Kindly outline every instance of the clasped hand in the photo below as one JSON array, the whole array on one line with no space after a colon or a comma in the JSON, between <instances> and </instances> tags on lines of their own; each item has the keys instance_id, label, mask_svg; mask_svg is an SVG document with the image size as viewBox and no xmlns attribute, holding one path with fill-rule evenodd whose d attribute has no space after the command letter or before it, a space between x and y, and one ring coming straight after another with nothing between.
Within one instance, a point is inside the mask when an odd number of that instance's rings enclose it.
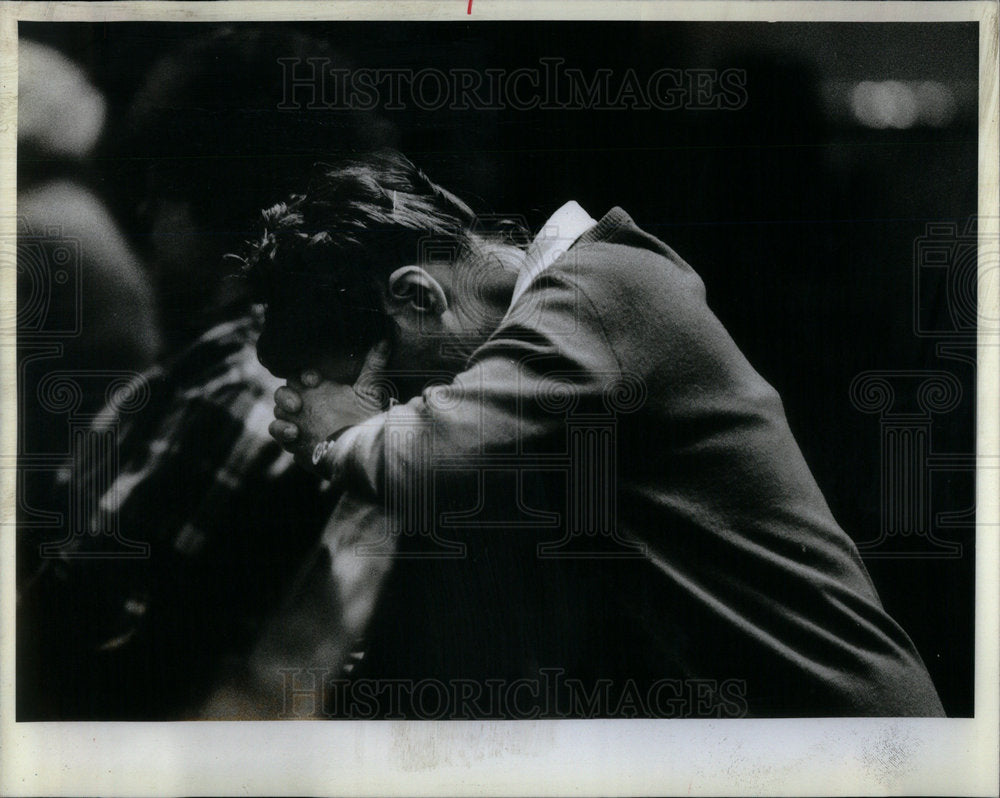
<instances>
[{"instance_id":1,"label":"clasped hand","mask_svg":"<svg viewBox=\"0 0 1000 798\"><path fill-rule=\"evenodd\" d=\"M382 342L369 352L356 382L352 386L324 379L318 371L306 370L296 379L291 379L274 393L274 419L269 426L269 432L282 447L294 455L298 464L312 470L312 454L317 444L325 440L333 433L366 420L381 411L383 403L376 388L376 379L384 370L388 356L388 345Z\"/></svg>"}]
</instances>

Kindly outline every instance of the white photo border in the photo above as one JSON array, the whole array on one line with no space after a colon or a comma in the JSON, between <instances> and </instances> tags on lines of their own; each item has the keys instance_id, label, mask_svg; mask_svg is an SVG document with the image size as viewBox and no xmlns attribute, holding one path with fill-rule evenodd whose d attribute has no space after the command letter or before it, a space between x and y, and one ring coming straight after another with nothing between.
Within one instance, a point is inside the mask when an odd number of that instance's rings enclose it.
<instances>
[{"instance_id":1,"label":"white photo border","mask_svg":"<svg viewBox=\"0 0 1000 798\"><path fill-rule=\"evenodd\" d=\"M477 722L321 722L21 723L14 722L14 586L16 407L14 336L6 335L0 347L0 795L97 794L115 796L214 794L276 795L685 794L775 795L902 794L994 795L998 794L998 648L1000 488L996 468L979 469L977 481L975 719L640 720ZM5 2L0 9L0 196L3 208L15 207L18 20L111 21L448 20L452 21L598 19L732 21L978 21L980 34L979 183L979 234L983 241L999 237L997 2L746 2L731 0L702 2L494 0L460 0L397 2L271 2L232 0L228 2ZM1000 334L994 322L979 331L977 449L980 463L995 463L1000 456L997 412L1000 408ZM978 301L993 312L979 315L988 325L1000 306L1000 267L980 262ZM16 299L14 263L0 263L0 329L13 329ZM14 236L14 214L0 214L0 235Z\"/></svg>"}]
</instances>

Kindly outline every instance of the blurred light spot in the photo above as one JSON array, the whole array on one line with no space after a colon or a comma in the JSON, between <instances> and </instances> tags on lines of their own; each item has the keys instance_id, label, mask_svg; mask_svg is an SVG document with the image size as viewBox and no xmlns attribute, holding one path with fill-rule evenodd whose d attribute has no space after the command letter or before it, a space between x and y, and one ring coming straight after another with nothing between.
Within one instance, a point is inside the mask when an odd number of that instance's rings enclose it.
<instances>
[{"instance_id":1,"label":"blurred light spot","mask_svg":"<svg viewBox=\"0 0 1000 798\"><path fill-rule=\"evenodd\" d=\"M951 122L955 115L956 109L956 102L953 92L945 85L936 81L924 81L916 85L915 94L919 110L919 119L921 123L936 127L945 127Z\"/></svg>"},{"instance_id":2,"label":"blurred light spot","mask_svg":"<svg viewBox=\"0 0 1000 798\"><path fill-rule=\"evenodd\" d=\"M80 67L53 48L26 40L20 40L18 47L18 144L32 143L44 153L77 158L85 157L95 145L104 127L106 110L106 104L102 95L89 81Z\"/></svg>"},{"instance_id":3,"label":"blurred light spot","mask_svg":"<svg viewBox=\"0 0 1000 798\"><path fill-rule=\"evenodd\" d=\"M918 106L916 94L910 86L899 81L885 81L881 82L863 81L856 85L852 94L852 110L855 118L866 126L882 129L887 128L895 128L899 129L911 127L918 119Z\"/></svg>"},{"instance_id":4,"label":"blurred light spot","mask_svg":"<svg viewBox=\"0 0 1000 798\"><path fill-rule=\"evenodd\" d=\"M838 84L841 92L846 92L846 103L855 121L867 127L882 129L903 129L916 126L945 127L954 122L959 110L959 99L953 86L935 80L917 81L874 81L866 80L853 85ZM830 91L837 89L837 85L831 84Z\"/></svg>"},{"instance_id":5,"label":"blurred light spot","mask_svg":"<svg viewBox=\"0 0 1000 798\"><path fill-rule=\"evenodd\" d=\"M130 598L126 600L124 607L125 611L132 615L141 616L145 614L147 607L146 603L140 600Z\"/></svg>"}]
</instances>

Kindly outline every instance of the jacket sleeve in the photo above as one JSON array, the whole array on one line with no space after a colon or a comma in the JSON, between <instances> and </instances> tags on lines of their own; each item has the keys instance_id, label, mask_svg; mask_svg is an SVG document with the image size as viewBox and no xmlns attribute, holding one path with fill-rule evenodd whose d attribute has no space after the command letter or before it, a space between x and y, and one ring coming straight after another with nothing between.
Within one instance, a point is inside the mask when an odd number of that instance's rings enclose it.
<instances>
[{"instance_id":1,"label":"jacket sleeve","mask_svg":"<svg viewBox=\"0 0 1000 798\"><path fill-rule=\"evenodd\" d=\"M429 386L420 395L345 432L333 453L333 474L364 496L383 497L390 491L405 491L419 473L433 473L438 480L455 467L472 466L482 458L523 455L551 448L565 432L566 412L601 411L625 379L591 302L572 275L553 269L537 278L527 292L516 302L495 334L471 357L469 367L447 384Z\"/></svg>"}]
</instances>

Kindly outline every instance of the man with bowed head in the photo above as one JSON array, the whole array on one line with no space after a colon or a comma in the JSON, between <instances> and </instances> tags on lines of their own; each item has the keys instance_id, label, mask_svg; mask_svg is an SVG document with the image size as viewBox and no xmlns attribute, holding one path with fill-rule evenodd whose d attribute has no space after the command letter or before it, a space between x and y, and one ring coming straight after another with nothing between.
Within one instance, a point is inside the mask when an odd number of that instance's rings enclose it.
<instances>
[{"instance_id":1,"label":"man with bowed head","mask_svg":"<svg viewBox=\"0 0 1000 798\"><path fill-rule=\"evenodd\" d=\"M363 672L373 677L531 678L552 667L568 678L651 684L664 677L721 684L740 679L747 714L760 716L818 715L923 716L944 714L938 696L912 641L886 612L852 541L836 523L793 438L777 393L752 368L707 305L702 280L674 251L642 230L618 207L596 220L573 201L561 207L526 248L505 230L489 231L463 202L433 183L399 153L382 152L319 168L307 191L266 212L266 234L247 260L247 270L267 308L258 357L287 384L277 390L271 434L300 461L342 487L353 501L385 509L396 556L369 629ZM614 433L568 460L580 422ZM402 403L372 400L374 385L391 386ZM632 391L625 403L608 400L624 386Z\"/></svg>"}]
</instances>

